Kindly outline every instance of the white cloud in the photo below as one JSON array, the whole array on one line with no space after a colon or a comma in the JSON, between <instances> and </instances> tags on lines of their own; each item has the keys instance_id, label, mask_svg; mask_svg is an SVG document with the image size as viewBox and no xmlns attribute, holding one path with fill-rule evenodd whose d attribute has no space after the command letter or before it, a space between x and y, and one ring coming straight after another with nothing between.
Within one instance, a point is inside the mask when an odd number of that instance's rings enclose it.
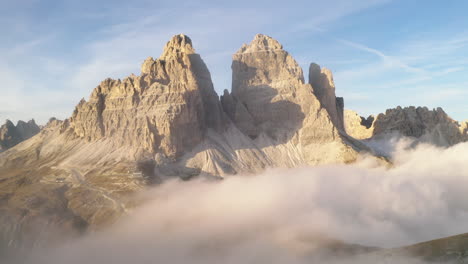
<instances>
[{"instance_id":1,"label":"white cloud","mask_svg":"<svg viewBox=\"0 0 468 264\"><path fill-rule=\"evenodd\" d=\"M468 165L465 158L468 153L468 142L446 149L425 145L409 150L410 141L391 142L394 166L390 168L379 167L372 159L365 158L355 165L325 166L312 168L280 169L269 170L257 176L233 176L221 181L194 180L189 182L171 180L151 190L142 198L148 202L116 226L104 232L91 234L77 241L53 248L50 252L38 251L30 257L35 263L140 263L312 263L318 252L314 250L321 245L322 238L329 237L352 243L384 247L396 247L446 236L463 233L468 229L468 198L465 193L468 182ZM390 260L384 263L408 263ZM371 261L356 263L376 263ZM381 256L378 261L384 260Z\"/></svg>"}]
</instances>

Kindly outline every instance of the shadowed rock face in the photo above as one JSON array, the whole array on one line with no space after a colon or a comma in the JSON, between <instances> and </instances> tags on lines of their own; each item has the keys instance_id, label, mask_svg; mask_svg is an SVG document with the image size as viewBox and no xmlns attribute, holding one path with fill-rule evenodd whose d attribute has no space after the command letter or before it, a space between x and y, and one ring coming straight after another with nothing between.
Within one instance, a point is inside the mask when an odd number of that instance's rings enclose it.
<instances>
[{"instance_id":1,"label":"shadowed rock face","mask_svg":"<svg viewBox=\"0 0 468 264\"><path fill-rule=\"evenodd\" d=\"M254 139L263 132L273 138L286 140L292 136L284 134L297 131L302 125L304 114L301 108L296 102L297 93L307 89L304 85L302 70L295 61L282 47L277 41L263 35L257 35L253 41L247 46L243 46L233 57L232 71L233 75L232 95L236 98L236 110L238 118L234 119L242 131Z\"/></svg>"},{"instance_id":2,"label":"shadowed rock face","mask_svg":"<svg viewBox=\"0 0 468 264\"><path fill-rule=\"evenodd\" d=\"M359 143L354 144L355 140L348 138L342 128L342 110L343 101L334 97L334 85L325 87L320 83L320 87L315 91L311 85L304 82L303 72L296 61L284 50L279 42L265 35L257 34L249 45L244 44L238 52L233 55L232 72L232 91L230 95L226 90L221 98L224 109L238 129L255 141L256 145L265 148L285 144L290 144L289 151L296 148L301 150L288 155L286 149L282 153L266 154L277 160L286 160L291 156L299 157L295 164L314 164L334 162L345 162L355 159ZM334 112L328 111L327 95L322 98L317 97L321 88L329 90L333 100ZM335 144L328 147L330 153L334 153L332 158L327 156L325 149L326 144ZM328 70L327 80L332 82L331 75ZM330 113L335 114L335 123ZM266 137L270 140L260 140Z\"/></svg>"},{"instance_id":3,"label":"shadowed rock face","mask_svg":"<svg viewBox=\"0 0 468 264\"><path fill-rule=\"evenodd\" d=\"M335 126L342 131L344 131L343 115L344 107L344 101L342 97L336 97L335 92L335 87L333 79L332 73L329 69L325 68L321 68L318 64L312 63L309 69L309 82L312 86L315 94L320 101L322 105L322 107L326 109L329 114L332 121Z\"/></svg>"},{"instance_id":4,"label":"shadowed rock face","mask_svg":"<svg viewBox=\"0 0 468 264\"><path fill-rule=\"evenodd\" d=\"M209 71L199 55L195 53L190 38L184 35L176 35L167 44L161 57L155 60L151 57L145 60L141 68L141 76L133 75L123 80L106 79L93 92L88 102L82 100L71 117L70 128L78 136L89 141L94 141L104 138L111 138L115 146L127 146L138 148L147 153L153 153L160 152L168 156L179 156L201 142L207 128L219 130L223 127L222 113L218 98L214 90Z\"/></svg>"},{"instance_id":5,"label":"shadowed rock face","mask_svg":"<svg viewBox=\"0 0 468 264\"><path fill-rule=\"evenodd\" d=\"M36 124L34 120L29 120L31 121L26 122L19 120L16 126L8 119L5 124L0 127L0 152L8 149L15 146L23 141L28 139L40 132L40 127Z\"/></svg>"},{"instance_id":6,"label":"shadowed rock face","mask_svg":"<svg viewBox=\"0 0 468 264\"><path fill-rule=\"evenodd\" d=\"M304 122L317 122L314 133L295 138L298 140L311 140L307 137L325 139L331 139L337 136L337 131L326 114L322 112L320 117L311 119L313 115L320 112L320 103L314 95L311 86L304 83L303 72L297 63L282 47L277 41L267 36L258 34L249 45L244 45L238 52L233 55L232 72L232 99L228 99L227 93L222 97L231 102L225 105L225 109L240 130L252 138L256 138L263 133L282 142L292 139L299 130L304 127Z\"/></svg>"}]
</instances>

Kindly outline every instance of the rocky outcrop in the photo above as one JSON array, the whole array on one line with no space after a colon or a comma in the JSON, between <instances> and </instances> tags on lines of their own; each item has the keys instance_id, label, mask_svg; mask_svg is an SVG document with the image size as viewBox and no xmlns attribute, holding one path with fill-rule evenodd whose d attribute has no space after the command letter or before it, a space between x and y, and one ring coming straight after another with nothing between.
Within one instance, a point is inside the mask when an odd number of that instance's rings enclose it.
<instances>
[{"instance_id":1,"label":"rocky outcrop","mask_svg":"<svg viewBox=\"0 0 468 264\"><path fill-rule=\"evenodd\" d=\"M426 107L412 107L400 107L389 109L384 113L379 114L375 119L372 115L368 118L359 117L354 111L345 110L345 125L347 133L355 138L362 139L374 138L376 139L388 136L403 136L415 138L419 141L432 143L439 146L450 146L468 140L467 131L467 123L463 122L460 124L448 116L440 107L436 109L430 110Z\"/></svg>"},{"instance_id":2,"label":"rocky outcrop","mask_svg":"<svg viewBox=\"0 0 468 264\"><path fill-rule=\"evenodd\" d=\"M88 101L81 100L70 118L60 122L53 119L39 138L0 160L0 164L7 164L11 161L25 159L29 162L47 162L48 166L92 168L96 166L113 166L117 164L134 164L143 161L154 162L156 171L190 171L190 176L193 171L218 176L262 170L266 167L288 167L329 163L351 162L357 158L358 152L367 148L346 134L342 128L342 100L335 98L333 79L329 70L311 67L311 83L305 83L302 70L294 59L284 50L279 42L259 33L249 45L244 44L233 56L232 70L233 80L231 93L225 91L220 100L214 90L209 71L200 56L196 54L191 39L184 35L176 35L166 45L162 54L158 59L148 58L142 63L140 76L132 75L122 80L107 79L94 89ZM321 73L315 76L314 69Z\"/></svg>"},{"instance_id":3,"label":"rocky outcrop","mask_svg":"<svg viewBox=\"0 0 468 264\"><path fill-rule=\"evenodd\" d=\"M18 144L30 138L40 132L40 128L33 119L27 122L22 121L18 121L16 126L8 119L5 124L0 127L0 152L8 149L13 147Z\"/></svg>"},{"instance_id":4,"label":"rocky outcrop","mask_svg":"<svg viewBox=\"0 0 468 264\"><path fill-rule=\"evenodd\" d=\"M404 136L419 138L420 140L430 142L442 146L450 146L458 143L464 141L463 135L461 134L458 122L449 117L440 107L431 111L426 107L406 107L404 108L398 107L393 109L389 109L383 114L378 115L374 123L374 128L373 137L381 137L387 134L396 132Z\"/></svg>"},{"instance_id":5,"label":"rocky outcrop","mask_svg":"<svg viewBox=\"0 0 468 264\"><path fill-rule=\"evenodd\" d=\"M279 42L267 36L258 34L250 44L244 46L233 55L232 72L233 76L232 91L225 91L220 100L214 89L208 69L193 47L190 38L184 35L176 35L167 44L161 56L156 59L149 57L142 63L140 76L132 75L122 80L106 79L94 89L89 99L80 101L70 118L60 121L52 118L38 135L0 155L0 182L0 211L5 215L17 216L17 209L21 208L22 215L30 216L32 221L43 218L67 219L63 225L83 224L84 228L95 228L109 223L134 205L129 197L144 186L171 177L190 178L198 175L217 178L235 174L256 173L270 167L290 167L310 165L354 162L361 150L368 151L365 146L347 135L332 115L339 117L340 101L335 98L331 74L325 74L328 86L314 88L304 81L303 72L295 60L284 50ZM28 203L36 197L41 197L36 203ZM333 97L334 104L323 101ZM321 88L327 89L322 95ZM337 108L334 113L330 106Z\"/></svg>"},{"instance_id":6,"label":"rocky outcrop","mask_svg":"<svg viewBox=\"0 0 468 264\"><path fill-rule=\"evenodd\" d=\"M344 125L346 133L354 138L362 140L363 139L367 139L372 137L374 128L373 127L374 116L370 116L367 118L360 116L357 112L350 110L344 110Z\"/></svg>"},{"instance_id":7,"label":"rocky outcrop","mask_svg":"<svg viewBox=\"0 0 468 264\"><path fill-rule=\"evenodd\" d=\"M466 139L464 140L468 140L468 120L461 122L460 127L460 132L463 136Z\"/></svg>"},{"instance_id":8,"label":"rocky outcrop","mask_svg":"<svg viewBox=\"0 0 468 264\"><path fill-rule=\"evenodd\" d=\"M248 46L244 44L238 52L233 55L232 72L232 95L236 103L235 112L230 115L241 130L252 138L256 138L263 133L275 139L286 141L300 128L309 109L302 109L298 102L299 95L305 95L304 101L313 96L311 88L306 86L304 82L302 70L297 63L282 47L277 41L269 37L258 34ZM333 127L329 126L328 132L333 134ZM311 103L320 103L316 100Z\"/></svg>"},{"instance_id":9,"label":"rocky outcrop","mask_svg":"<svg viewBox=\"0 0 468 264\"><path fill-rule=\"evenodd\" d=\"M321 103L322 107L326 109L329 114L332 121L336 127L342 131L344 131L344 125L343 121L344 111L344 99L341 97L336 97L335 92L335 86L332 73L329 69L325 68L321 68L318 64L311 63L309 69L309 83L311 84L315 94Z\"/></svg>"},{"instance_id":10,"label":"rocky outcrop","mask_svg":"<svg viewBox=\"0 0 468 264\"><path fill-rule=\"evenodd\" d=\"M346 137L340 119L339 110L341 103L336 104L333 81L330 73L324 75L329 85L326 86L320 82L315 83L318 87L315 91L312 86L304 82L303 72L296 61L284 50L279 42L267 36L258 34L248 46L244 44L238 52L233 55L233 64L232 91L230 95L226 90L221 99L224 109L237 127L266 152L273 151L267 156L276 156L276 160L285 159L287 150L283 151L284 156L276 152L272 147L288 144L287 149L293 150L296 160L295 164L312 164L336 162L346 162L354 159L359 148L348 141L353 140ZM325 106L334 106L335 121ZM328 104L328 96L333 96L333 104ZM328 145L328 153L324 150ZM314 82L317 76L312 76Z\"/></svg>"},{"instance_id":11,"label":"rocky outcrop","mask_svg":"<svg viewBox=\"0 0 468 264\"><path fill-rule=\"evenodd\" d=\"M176 35L167 44L161 57L155 60L151 57L145 60L141 68L141 76L132 75L122 80L106 79L94 90L88 102L82 100L78 105L70 121L70 129L79 137L89 141L95 141L103 139L110 139L111 143L115 148L128 146L136 153L145 153L149 154L160 153L173 157L178 157L183 153L188 151L201 142L207 129L221 130L223 126L222 112L218 97L214 90L209 71L199 55L195 53L190 38L184 35Z\"/></svg>"}]
</instances>

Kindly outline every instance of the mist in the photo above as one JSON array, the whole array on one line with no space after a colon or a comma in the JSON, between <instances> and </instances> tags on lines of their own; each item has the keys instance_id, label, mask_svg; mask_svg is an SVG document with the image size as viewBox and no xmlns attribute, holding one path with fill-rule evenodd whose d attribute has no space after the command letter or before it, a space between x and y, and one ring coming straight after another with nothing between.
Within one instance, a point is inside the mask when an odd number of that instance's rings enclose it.
<instances>
[{"instance_id":1,"label":"mist","mask_svg":"<svg viewBox=\"0 0 468 264\"><path fill-rule=\"evenodd\" d=\"M145 263L319 263L336 252L327 251L326 246L338 242L383 248L394 248L429 240L468 232L468 143L459 144L449 148L441 148L426 144L415 145L409 139L391 140L369 142L371 146L390 155L392 159L392 166L383 166L373 158L364 156L355 164L285 169L270 169L257 176L241 175L228 177L221 181L214 181L201 178L189 181L169 180L140 195L145 203L115 225L104 231L88 234L81 238L69 240L58 247L35 249L28 258L27 263L99 263L104 264ZM383 260L379 257L361 254L352 259L335 257L326 263L375 263ZM390 263L406 263L418 260L400 259Z\"/></svg>"}]
</instances>

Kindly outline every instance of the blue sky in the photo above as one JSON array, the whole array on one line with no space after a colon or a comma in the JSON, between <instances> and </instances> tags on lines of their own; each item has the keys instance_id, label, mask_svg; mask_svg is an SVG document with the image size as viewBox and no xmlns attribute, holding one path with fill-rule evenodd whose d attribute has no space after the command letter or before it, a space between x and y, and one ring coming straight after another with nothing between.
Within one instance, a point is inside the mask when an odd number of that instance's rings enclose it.
<instances>
[{"instance_id":1,"label":"blue sky","mask_svg":"<svg viewBox=\"0 0 468 264\"><path fill-rule=\"evenodd\" d=\"M390 107L416 105L432 108L441 106L453 119L468 120L468 20L466 16L468 1L463 1L361 0L295 1L159 1L155 0L125 1L18 0L14 1L0 0L0 81L0 121L8 118L13 120L34 118L42 124L50 117L67 118L81 98L87 98L93 89L106 77L123 78L132 73L139 74L140 65L147 56L159 57L165 44L174 34L183 33L191 37L195 47L209 67L218 94L231 86L231 57L243 43L248 43L256 33L267 34L279 40L307 72L309 63L314 62L333 70L338 96L345 97L345 107L366 115L379 113Z\"/></svg>"}]
</instances>

